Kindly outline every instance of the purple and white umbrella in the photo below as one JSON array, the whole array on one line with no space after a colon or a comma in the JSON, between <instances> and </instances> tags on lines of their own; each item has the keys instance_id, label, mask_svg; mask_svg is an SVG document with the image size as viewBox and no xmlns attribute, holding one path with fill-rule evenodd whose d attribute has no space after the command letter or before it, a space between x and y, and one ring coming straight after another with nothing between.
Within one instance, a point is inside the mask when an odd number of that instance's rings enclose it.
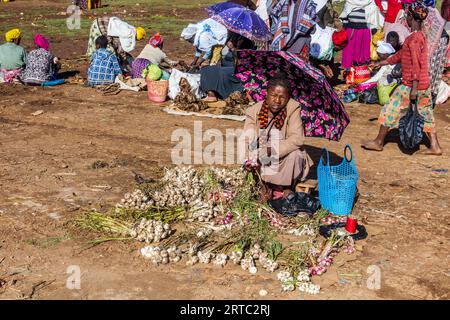
<instances>
[{"instance_id":1,"label":"purple and white umbrella","mask_svg":"<svg viewBox=\"0 0 450 320\"><path fill-rule=\"evenodd\" d=\"M231 8L214 15L211 15L211 19L215 20L223 25L229 30L233 32L241 35L251 40L256 41L268 41L272 39L272 35L269 30L265 22L253 11L249 9L245 8Z\"/></svg>"},{"instance_id":2,"label":"purple and white umbrella","mask_svg":"<svg viewBox=\"0 0 450 320\"><path fill-rule=\"evenodd\" d=\"M220 2L222 3L215 4L210 6L206 8L207 13L211 16L218 14L226 10L234 8L245 8L245 7L239 4L231 2Z\"/></svg>"}]
</instances>

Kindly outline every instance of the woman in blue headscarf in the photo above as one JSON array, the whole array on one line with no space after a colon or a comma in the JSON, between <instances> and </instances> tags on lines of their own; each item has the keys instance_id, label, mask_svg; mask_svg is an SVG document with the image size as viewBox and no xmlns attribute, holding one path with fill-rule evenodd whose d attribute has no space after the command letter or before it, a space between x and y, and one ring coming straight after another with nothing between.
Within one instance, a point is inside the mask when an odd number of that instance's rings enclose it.
<instances>
[{"instance_id":1,"label":"woman in blue headscarf","mask_svg":"<svg viewBox=\"0 0 450 320\"><path fill-rule=\"evenodd\" d=\"M213 65L217 64L220 60L221 56L221 51L226 42L228 33L227 29L222 25L214 20L209 18L200 22L196 25L190 25L184 29L181 35L184 39L192 43L196 49L194 61L191 63L192 69L198 69L206 60L210 60L210 64Z\"/></svg>"}]
</instances>

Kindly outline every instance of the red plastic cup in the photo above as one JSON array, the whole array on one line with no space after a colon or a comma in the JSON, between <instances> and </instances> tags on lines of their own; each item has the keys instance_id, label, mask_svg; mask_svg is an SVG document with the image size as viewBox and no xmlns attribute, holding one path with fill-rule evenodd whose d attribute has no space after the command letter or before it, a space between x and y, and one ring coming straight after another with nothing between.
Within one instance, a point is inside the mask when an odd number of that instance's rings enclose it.
<instances>
[{"instance_id":1,"label":"red plastic cup","mask_svg":"<svg viewBox=\"0 0 450 320\"><path fill-rule=\"evenodd\" d=\"M346 231L352 234L356 232L357 223L357 219L349 215L347 218L346 225L345 227Z\"/></svg>"}]
</instances>

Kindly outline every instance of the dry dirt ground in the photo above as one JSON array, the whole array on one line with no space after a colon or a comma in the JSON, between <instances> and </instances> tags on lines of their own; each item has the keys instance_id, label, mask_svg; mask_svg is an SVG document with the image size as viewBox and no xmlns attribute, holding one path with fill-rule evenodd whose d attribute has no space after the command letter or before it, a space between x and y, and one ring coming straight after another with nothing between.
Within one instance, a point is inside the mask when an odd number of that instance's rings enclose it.
<instances>
[{"instance_id":1,"label":"dry dirt ground","mask_svg":"<svg viewBox=\"0 0 450 320\"><path fill-rule=\"evenodd\" d=\"M364 222L370 237L360 243L357 253L350 256L341 256L326 274L314 280L323 286L319 296L303 296L298 291L287 294L281 293L279 284L274 275L263 272L251 275L230 264L223 269L207 266L186 267L182 264L155 267L139 256L140 245L133 242L109 242L84 251L84 244L93 236L81 233L65 224L87 208L110 208L128 191L134 187L132 170L149 177L157 177L161 167L171 163L170 152L172 147L171 134L176 127L192 130L194 120L202 120L204 129L216 128L222 131L242 126L239 122L174 116L164 113L160 106L149 104L145 92L139 94L123 92L111 99L89 88L67 84L59 87L41 88L0 85L0 299L261 299L258 293L262 288L268 290L268 299L449 299L450 278L448 249L449 241L449 178L436 178L431 175L432 169L449 168L450 132L450 113L448 104L438 106L436 110L438 132L445 154L440 157L403 154L398 145L398 138L394 133L382 153L367 152L358 146L362 138L373 137L377 130L376 120L380 106L356 104L346 106L352 120L340 143L320 139L306 139L308 149L317 164L320 150L324 146L340 156L346 143L352 145L357 166L360 173L359 188L361 195L355 209ZM62 41L54 44L53 52L65 59L80 56L85 49L86 40L81 37L63 45ZM68 266L79 265L81 272L81 289L69 290L66 286ZM368 266L377 265L381 271L381 288L373 291L367 287ZM191 48L175 39L167 42L168 52L179 59L191 52ZM93 170L93 163L102 160L109 166ZM20 9L32 11L38 1L27 1L29 5ZM86 70L86 64L76 66L78 70ZM66 62L66 71L71 71L70 62ZM42 115L31 114L42 109Z\"/></svg>"}]
</instances>

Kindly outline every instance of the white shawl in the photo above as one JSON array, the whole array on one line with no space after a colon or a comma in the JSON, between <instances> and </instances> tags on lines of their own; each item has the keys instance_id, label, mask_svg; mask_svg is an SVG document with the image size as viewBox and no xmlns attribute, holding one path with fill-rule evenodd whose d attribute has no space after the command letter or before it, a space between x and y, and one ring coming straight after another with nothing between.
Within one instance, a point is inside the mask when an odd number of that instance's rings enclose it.
<instances>
[{"instance_id":1,"label":"white shawl","mask_svg":"<svg viewBox=\"0 0 450 320\"><path fill-rule=\"evenodd\" d=\"M346 0L343 10L339 18L342 19L346 18L352 11L358 8L365 8L365 17L369 28L374 29L378 29L383 27L384 23L384 18L374 0Z\"/></svg>"},{"instance_id":2,"label":"white shawl","mask_svg":"<svg viewBox=\"0 0 450 320\"><path fill-rule=\"evenodd\" d=\"M116 17L110 17L108 25L107 35L113 37L119 37L120 42L122 47L125 52L130 52L135 49L136 41L136 31L134 27Z\"/></svg>"}]
</instances>

